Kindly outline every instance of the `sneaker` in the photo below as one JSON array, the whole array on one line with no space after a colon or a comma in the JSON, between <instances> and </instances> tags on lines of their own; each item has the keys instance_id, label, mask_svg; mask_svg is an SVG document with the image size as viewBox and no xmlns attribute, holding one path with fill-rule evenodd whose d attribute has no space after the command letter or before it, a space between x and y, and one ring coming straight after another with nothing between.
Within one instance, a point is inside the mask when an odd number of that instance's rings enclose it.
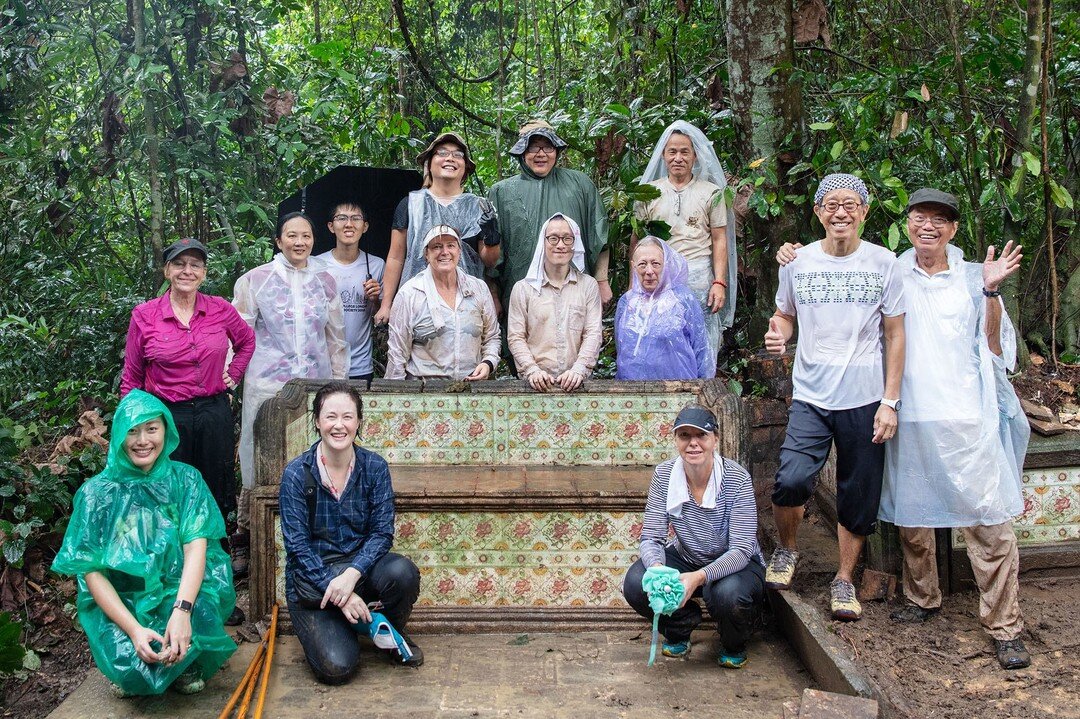
<instances>
[{"instance_id":1,"label":"sneaker","mask_svg":"<svg viewBox=\"0 0 1080 719\"><path fill-rule=\"evenodd\" d=\"M401 654L397 649L390 650L390 654L395 664L416 668L420 667L424 662L424 655L422 649L408 636L403 633L401 633L411 653L411 657L403 662Z\"/></svg>"},{"instance_id":2,"label":"sneaker","mask_svg":"<svg viewBox=\"0 0 1080 719\"><path fill-rule=\"evenodd\" d=\"M110 691L116 698L123 699L131 698L137 695L124 689L118 685L110 682Z\"/></svg>"},{"instance_id":3,"label":"sneaker","mask_svg":"<svg viewBox=\"0 0 1080 719\"><path fill-rule=\"evenodd\" d=\"M924 608L914 604L907 604L902 607L890 613L890 619L903 623L916 623L925 622L940 611L940 607Z\"/></svg>"},{"instance_id":4,"label":"sneaker","mask_svg":"<svg viewBox=\"0 0 1080 719\"><path fill-rule=\"evenodd\" d=\"M192 664L173 682L172 686L178 693L186 695L195 694L201 692L205 687L205 681L201 677L196 667Z\"/></svg>"},{"instance_id":5,"label":"sneaker","mask_svg":"<svg viewBox=\"0 0 1080 719\"><path fill-rule=\"evenodd\" d=\"M738 652L730 652L726 650L722 650L718 657L718 663L721 667L735 669L742 668L749 661L745 650Z\"/></svg>"},{"instance_id":6,"label":"sneaker","mask_svg":"<svg viewBox=\"0 0 1080 719\"><path fill-rule=\"evenodd\" d=\"M778 546L773 553L766 569L766 586L773 589L785 590L791 587L799 557L799 552Z\"/></svg>"},{"instance_id":7,"label":"sneaker","mask_svg":"<svg viewBox=\"0 0 1080 719\"><path fill-rule=\"evenodd\" d=\"M855 621L861 618L862 608L856 597L856 592L852 583L838 578L832 581L830 585L831 599L831 612L833 619L848 621Z\"/></svg>"},{"instance_id":8,"label":"sneaker","mask_svg":"<svg viewBox=\"0 0 1080 719\"><path fill-rule=\"evenodd\" d=\"M224 622L225 626L241 626L246 620L246 616L242 609L237 604Z\"/></svg>"},{"instance_id":9,"label":"sneaker","mask_svg":"<svg viewBox=\"0 0 1080 719\"><path fill-rule=\"evenodd\" d=\"M690 640L678 642L663 642L662 647L662 654L667 657L674 658L684 658L688 656L691 646Z\"/></svg>"},{"instance_id":10,"label":"sneaker","mask_svg":"<svg viewBox=\"0 0 1080 719\"><path fill-rule=\"evenodd\" d=\"M997 659L1001 667L1006 670L1020 669L1029 667L1031 663L1031 657L1020 637L1010 640L994 640Z\"/></svg>"}]
</instances>

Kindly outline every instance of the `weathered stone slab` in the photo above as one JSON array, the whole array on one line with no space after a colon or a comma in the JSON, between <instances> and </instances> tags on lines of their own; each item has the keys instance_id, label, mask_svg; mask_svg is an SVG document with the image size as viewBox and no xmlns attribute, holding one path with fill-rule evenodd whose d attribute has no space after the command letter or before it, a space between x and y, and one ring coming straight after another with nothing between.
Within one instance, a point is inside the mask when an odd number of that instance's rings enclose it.
<instances>
[{"instance_id":1,"label":"weathered stone slab","mask_svg":"<svg viewBox=\"0 0 1080 719\"><path fill-rule=\"evenodd\" d=\"M804 692L798 719L878 719L878 704L877 700L856 697L808 688Z\"/></svg>"}]
</instances>

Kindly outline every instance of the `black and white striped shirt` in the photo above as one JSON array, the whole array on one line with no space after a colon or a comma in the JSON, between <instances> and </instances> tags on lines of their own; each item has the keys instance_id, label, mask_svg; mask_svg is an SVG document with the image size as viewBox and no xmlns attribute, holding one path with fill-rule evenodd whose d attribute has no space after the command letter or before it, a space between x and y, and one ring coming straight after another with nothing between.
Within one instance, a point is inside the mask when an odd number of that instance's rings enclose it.
<instances>
[{"instance_id":1,"label":"black and white striped shirt","mask_svg":"<svg viewBox=\"0 0 1080 719\"><path fill-rule=\"evenodd\" d=\"M666 460L656 467L650 486L639 547L640 558L645 567L664 563L670 526L676 536L670 543L685 561L704 570L708 581L714 581L741 570L754 558L764 565L757 539L757 510L751 477L743 467L734 461L722 458L722 475L717 483L715 509L702 508L692 497L682 505L682 517L669 516L666 508L668 487L675 459Z\"/></svg>"}]
</instances>

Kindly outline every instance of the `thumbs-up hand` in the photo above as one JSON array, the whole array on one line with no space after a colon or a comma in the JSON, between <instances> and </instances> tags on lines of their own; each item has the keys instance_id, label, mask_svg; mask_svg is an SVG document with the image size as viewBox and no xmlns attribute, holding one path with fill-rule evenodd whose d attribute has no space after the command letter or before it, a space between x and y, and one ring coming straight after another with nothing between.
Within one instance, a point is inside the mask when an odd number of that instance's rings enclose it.
<instances>
[{"instance_id":1,"label":"thumbs-up hand","mask_svg":"<svg viewBox=\"0 0 1080 719\"><path fill-rule=\"evenodd\" d=\"M770 318L769 323L769 328L764 337L765 349L770 353L776 355L782 355L785 351L787 338L784 334L780 326L779 320L775 316Z\"/></svg>"}]
</instances>

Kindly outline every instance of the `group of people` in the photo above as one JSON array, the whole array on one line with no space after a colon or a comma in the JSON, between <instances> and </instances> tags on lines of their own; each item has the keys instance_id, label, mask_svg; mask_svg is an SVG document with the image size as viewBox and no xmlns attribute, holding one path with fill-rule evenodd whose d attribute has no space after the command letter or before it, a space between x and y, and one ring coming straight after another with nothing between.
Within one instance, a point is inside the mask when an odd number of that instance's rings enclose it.
<instances>
[{"instance_id":1,"label":"group of people","mask_svg":"<svg viewBox=\"0 0 1080 719\"><path fill-rule=\"evenodd\" d=\"M316 677L327 683L345 681L360 661L354 633L379 618L398 632L389 649L400 662L418 667L424 654L403 631L419 591L419 571L409 559L391 552L394 521L393 493L386 461L357 444L363 406L355 386L339 380L373 378L372 321L390 324L386 378L488 379L500 360L500 310L506 309L505 342L516 372L537 391L577 389L595 367L601 344L601 306L609 300L606 212L586 175L555 165L566 144L546 123L532 122L512 149L522 172L493 186L489 201L461 191L473 166L464 140L450 132L439 136L420 155L426 186L401 200L386 262L359 249L368 221L358 202L339 203L328 218L335 249L313 259L314 222L298 212L280 218L275 258L238 279L233 303L200 293L210 253L195 239L181 239L163 251L168 292L133 310L107 468L82 486L55 570L78 576L80 613L98 666L123 692L197 691L235 648L222 626L242 621L231 584L241 570L254 468L253 425L259 407L293 377L334 380L314 396L316 443L286 467L281 483L282 530L287 554L286 593L294 626ZM719 625L723 666L740 667L767 587L790 587L798 560L796 534L815 477L836 443L840 566L831 588L834 617L859 618L852 577L863 543L879 517L902 526L906 606L896 618L925 621L941 604L934 566L933 527L962 527L983 598L980 615L1006 668L1028 665L1017 598L1017 550L1010 519L1019 513L1019 473L1028 438L1006 373L1016 343L998 298L1000 284L1019 267L1019 247L973 266L951 245L960 212L954 197L931 189L912 194L907 227L914 248L899 258L858 236L870 202L865 185L852 175L829 175L817 190L814 207L826 237L812 246L782 248L777 309L765 338L766 349L781 353L799 325L791 414L772 500L780 542L767 565L757 542L757 514L750 474L718 453L717 419L705 407L686 407L672 425L678 456L656 467L645 511L639 558L627 575L623 593L635 611L652 616L641 578L653 565L677 568L686 593L681 607L660 621L666 656L685 656L702 611L690 598L700 594ZM693 126L674 122L661 139L645 174L661 195L637 208L639 219L668 221L672 238L632 237L632 286L618 301L615 331L620 379L713 377L718 343L733 311L735 263L732 217L723 200L724 175L707 139ZM244 379L240 459L244 489L237 507L229 391ZM238 530L226 541L226 519L236 510Z\"/></svg>"}]
</instances>

